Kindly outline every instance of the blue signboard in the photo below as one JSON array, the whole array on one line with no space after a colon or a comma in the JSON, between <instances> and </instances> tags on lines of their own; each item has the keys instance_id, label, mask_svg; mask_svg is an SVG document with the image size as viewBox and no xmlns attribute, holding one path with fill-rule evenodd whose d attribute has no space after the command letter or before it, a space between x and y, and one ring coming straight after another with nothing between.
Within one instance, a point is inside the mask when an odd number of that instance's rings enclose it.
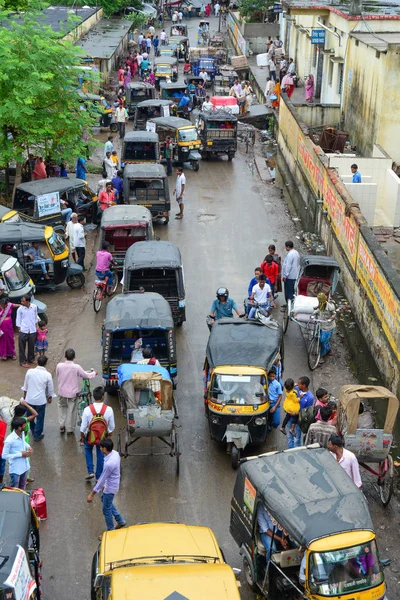
<instances>
[{"instance_id":1,"label":"blue signboard","mask_svg":"<svg viewBox=\"0 0 400 600\"><path fill-rule=\"evenodd\" d=\"M311 33L311 42L312 44L323 45L325 44L325 37L326 31L323 29L313 29Z\"/></svg>"},{"instance_id":2,"label":"blue signboard","mask_svg":"<svg viewBox=\"0 0 400 600\"><path fill-rule=\"evenodd\" d=\"M274 3L273 8L273 12L276 13L281 13L283 12L283 8L281 4L279 3Z\"/></svg>"}]
</instances>

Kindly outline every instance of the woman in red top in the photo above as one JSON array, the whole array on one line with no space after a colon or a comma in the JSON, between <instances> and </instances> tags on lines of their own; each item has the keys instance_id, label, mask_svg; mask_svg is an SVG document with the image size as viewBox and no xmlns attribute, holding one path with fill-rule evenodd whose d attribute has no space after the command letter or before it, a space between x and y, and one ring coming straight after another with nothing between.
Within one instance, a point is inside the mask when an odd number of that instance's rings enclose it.
<instances>
[{"instance_id":1,"label":"woman in red top","mask_svg":"<svg viewBox=\"0 0 400 600\"><path fill-rule=\"evenodd\" d=\"M269 280L271 285L271 291L274 295L275 283L278 275L279 269L277 263L273 261L272 255L268 254L260 266L262 270L265 275Z\"/></svg>"}]
</instances>

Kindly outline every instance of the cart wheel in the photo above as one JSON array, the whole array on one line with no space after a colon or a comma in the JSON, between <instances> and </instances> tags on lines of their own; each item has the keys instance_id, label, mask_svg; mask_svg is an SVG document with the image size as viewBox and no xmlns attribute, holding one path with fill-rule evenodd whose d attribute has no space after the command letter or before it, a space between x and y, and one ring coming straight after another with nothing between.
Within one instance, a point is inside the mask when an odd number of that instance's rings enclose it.
<instances>
[{"instance_id":1,"label":"cart wheel","mask_svg":"<svg viewBox=\"0 0 400 600\"><path fill-rule=\"evenodd\" d=\"M117 123L112 123L110 126L110 130L112 133L116 133L118 130L118 128Z\"/></svg>"},{"instance_id":2,"label":"cart wheel","mask_svg":"<svg viewBox=\"0 0 400 600\"><path fill-rule=\"evenodd\" d=\"M380 482L379 489L380 496L382 504L385 508L389 503L393 493L393 460L390 454L387 459L388 463L387 464L387 470Z\"/></svg>"},{"instance_id":3,"label":"cart wheel","mask_svg":"<svg viewBox=\"0 0 400 600\"><path fill-rule=\"evenodd\" d=\"M235 471L237 469L239 465L240 455L240 449L239 449L234 445L232 446L231 455L231 461L232 467Z\"/></svg>"},{"instance_id":4,"label":"cart wheel","mask_svg":"<svg viewBox=\"0 0 400 600\"><path fill-rule=\"evenodd\" d=\"M175 434L175 444L176 464L176 475L179 476L180 472L180 457L179 446L178 437L176 433Z\"/></svg>"},{"instance_id":5,"label":"cart wheel","mask_svg":"<svg viewBox=\"0 0 400 600\"><path fill-rule=\"evenodd\" d=\"M254 581L251 567L246 556L244 556L243 559L243 570L246 582L251 589L255 592L257 591L257 587L255 581Z\"/></svg>"},{"instance_id":6,"label":"cart wheel","mask_svg":"<svg viewBox=\"0 0 400 600\"><path fill-rule=\"evenodd\" d=\"M100 311L102 303L102 291L100 288L96 288L93 293L93 307L95 312L97 313Z\"/></svg>"},{"instance_id":7,"label":"cart wheel","mask_svg":"<svg viewBox=\"0 0 400 600\"><path fill-rule=\"evenodd\" d=\"M315 370L319 363L320 357L321 346L320 345L320 333L318 328L318 331L311 340L308 351L308 362L310 370Z\"/></svg>"},{"instance_id":8,"label":"cart wheel","mask_svg":"<svg viewBox=\"0 0 400 600\"><path fill-rule=\"evenodd\" d=\"M283 332L286 333L286 331L287 331L290 319L290 311L291 307L290 304L290 300L288 300L285 309L283 317Z\"/></svg>"}]
</instances>

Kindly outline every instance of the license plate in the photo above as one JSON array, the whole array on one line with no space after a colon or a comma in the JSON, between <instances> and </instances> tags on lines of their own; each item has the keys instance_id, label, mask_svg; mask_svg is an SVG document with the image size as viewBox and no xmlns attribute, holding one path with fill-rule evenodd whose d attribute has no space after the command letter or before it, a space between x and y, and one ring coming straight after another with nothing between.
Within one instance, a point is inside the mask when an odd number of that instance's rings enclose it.
<instances>
[{"instance_id":1,"label":"license plate","mask_svg":"<svg viewBox=\"0 0 400 600\"><path fill-rule=\"evenodd\" d=\"M192 150L194 147L195 146L189 146L189 150Z\"/></svg>"},{"instance_id":2,"label":"license plate","mask_svg":"<svg viewBox=\"0 0 400 600\"><path fill-rule=\"evenodd\" d=\"M141 204L143 203L139 204L139 205L147 207L152 207L152 204Z\"/></svg>"},{"instance_id":3,"label":"license plate","mask_svg":"<svg viewBox=\"0 0 400 600\"><path fill-rule=\"evenodd\" d=\"M214 143L212 141L208 141L207 144L208 145L210 146Z\"/></svg>"}]
</instances>

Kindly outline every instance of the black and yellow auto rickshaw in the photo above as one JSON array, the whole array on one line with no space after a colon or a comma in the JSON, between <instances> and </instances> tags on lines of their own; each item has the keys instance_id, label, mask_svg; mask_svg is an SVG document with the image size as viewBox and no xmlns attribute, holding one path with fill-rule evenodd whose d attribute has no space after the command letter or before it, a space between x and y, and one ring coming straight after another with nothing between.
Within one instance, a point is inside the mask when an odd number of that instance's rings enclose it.
<instances>
[{"instance_id":1,"label":"black and yellow auto rickshaw","mask_svg":"<svg viewBox=\"0 0 400 600\"><path fill-rule=\"evenodd\" d=\"M0 527L1 543L0 580L0 600L35 600L42 597L42 586L40 550L39 524L36 514L31 506L29 494L24 491L14 488L2 488L0 492Z\"/></svg>"},{"instance_id":2,"label":"black and yellow auto rickshaw","mask_svg":"<svg viewBox=\"0 0 400 600\"><path fill-rule=\"evenodd\" d=\"M65 222L61 213L62 207L61 201L65 202L75 212L85 214L88 220L96 222L98 213L97 206L97 197L88 186L87 181L76 178L53 177L36 181L21 183L16 189L14 196L12 209L18 211L21 215L21 219L44 225L50 225L58 231L64 231Z\"/></svg>"},{"instance_id":3,"label":"black and yellow auto rickshaw","mask_svg":"<svg viewBox=\"0 0 400 600\"><path fill-rule=\"evenodd\" d=\"M92 110L92 113L99 113L99 123L100 127L109 128L111 132L117 132L118 128L113 108L108 103L106 99L102 96L95 94L78 91L78 93L81 99L82 103L81 107L87 109Z\"/></svg>"},{"instance_id":4,"label":"black and yellow auto rickshaw","mask_svg":"<svg viewBox=\"0 0 400 600\"><path fill-rule=\"evenodd\" d=\"M146 100L156 99L156 92L155 88L152 84L143 82L130 82L126 87L126 92L125 106L127 110L130 117L134 116L136 105Z\"/></svg>"},{"instance_id":5,"label":"black and yellow auto rickshaw","mask_svg":"<svg viewBox=\"0 0 400 600\"><path fill-rule=\"evenodd\" d=\"M154 239L154 233L152 223L152 216L149 210L142 206L124 204L112 206L104 211L101 221L99 247L101 250L103 242L107 241L110 245L108 249L113 256L115 262L114 271L122 273L127 250L131 245L141 241L150 240Z\"/></svg>"},{"instance_id":6,"label":"black and yellow auto rickshaw","mask_svg":"<svg viewBox=\"0 0 400 600\"><path fill-rule=\"evenodd\" d=\"M146 163L157 163L160 161L159 146L159 138L156 132L150 131L133 131L125 134L122 145L121 160L121 165L123 169L127 164Z\"/></svg>"},{"instance_id":7,"label":"black and yellow auto rickshaw","mask_svg":"<svg viewBox=\"0 0 400 600\"><path fill-rule=\"evenodd\" d=\"M31 302L37 306L38 312L41 319L47 323L47 314L46 316L47 305L33 298L36 290L34 283L26 271L12 252L12 247L10 247L5 254L0 252L0 280L4 286L4 290L8 297L9 301L15 304L20 304L21 298L27 295L31 298ZM15 319L15 312L13 316Z\"/></svg>"},{"instance_id":8,"label":"black and yellow auto rickshaw","mask_svg":"<svg viewBox=\"0 0 400 600\"><path fill-rule=\"evenodd\" d=\"M227 154L229 162L234 158L237 147L237 117L227 112L221 111L205 111L198 114L198 131L203 147L201 154L203 158L211 156L219 156Z\"/></svg>"},{"instance_id":9,"label":"black and yellow auto rickshaw","mask_svg":"<svg viewBox=\"0 0 400 600\"><path fill-rule=\"evenodd\" d=\"M143 288L145 292L155 292L163 296L168 302L170 306L175 325L181 326L186 319L185 306L185 292L182 260L179 249L169 241L153 241L151 242L140 242L129 248L126 254L124 266L124 285L123 289L124 293L138 291Z\"/></svg>"},{"instance_id":10,"label":"black and yellow auto rickshaw","mask_svg":"<svg viewBox=\"0 0 400 600\"><path fill-rule=\"evenodd\" d=\"M208 421L211 438L219 442L226 442L233 468L238 467L241 452L248 444L259 445L265 442L268 431L268 413L270 405L268 395L268 373L279 353L283 358L283 340L282 327L270 328L255 320L223 318L216 321L212 327L208 342L204 367L204 383L205 412Z\"/></svg>"},{"instance_id":11,"label":"black and yellow auto rickshaw","mask_svg":"<svg viewBox=\"0 0 400 600\"><path fill-rule=\"evenodd\" d=\"M329 451L316 445L306 448L302 447L281 452L273 452L243 460L237 475L231 503L230 531L240 550L243 560L245 579L251 588L269 600L324 600L356 600L386 599L384 576L379 558L373 524L365 496ZM271 533L275 543L271 545Z\"/></svg>"},{"instance_id":12,"label":"black and yellow auto rickshaw","mask_svg":"<svg viewBox=\"0 0 400 600\"><path fill-rule=\"evenodd\" d=\"M171 37L182 36L187 37L188 33L188 30L187 25L179 24L175 24L171 26L170 31L170 35Z\"/></svg>"},{"instance_id":13,"label":"black and yellow auto rickshaw","mask_svg":"<svg viewBox=\"0 0 400 600\"><path fill-rule=\"evenodd\" d=\"M178 45L175 41L175 43L167 43L169 44L163 46L159 46L157 52L157 58L175 57L177 58L178 49Z\"/></svg>"},{"instance_id":14,"label":"black and yellow auto rickshaw","mask_svg":"<svg viewBox=\"0 0 400 600\"><path fill-rule=\"evenodd\" d=\"M166 172L163 166L159 164L130 164L125 167L124 172L124 200L126 204L140 205L145 207L149 210L154 221L159 221L165 224L169 223L169 213L171 206L168 179Z\"/></svg>"},{"instance_id":15,"label":"black and yellow auto rickshaw","mask_svg":"<svg viewBox=\"0 0 400 600\"><path fill-rule=\"evenodd\" d=\"M165 147L165 139L169 136L173 143L172 160L179 164L190 163L194 171L198 171L200 165L201 155L199 151L202 147L196 128L191 122L185 119L177 117L161 117L152 119L147 123L154 123L156 132L159 137L162 154Z\"/></svg>"},{"instance_id":16,"label":"black and yellow auto rickshaw","mask_svg":"<svg viewBox=\"0 0 400 600\"><path fill-rule=\"evenodd\" d=\"M185 82L161 82L160 87L160 95L161 99L166 100L170 100L175 104L176 108L184 95L187 89L187 86Z\"/></svg>"},{"instance_id":17,"label":"black and yellow auto rickshaw","mask_svg":"<svg viewBox=\"0 0 400 600\"><path fill-rule=\"evenodd\" d=\"M141 348L150 348L160 364L168 370L173 380L177 375L177 362L174 323L169 304L161 295L154 293L140 293L121 294L114 297L108 302L104 321L102 342L103 346L102 367L104 382L107 391L118 390L118 366L123 363L136 362L137 350Z\"/></svg>"},{"instance_id":18,"label":"black and yellow auto rickshaw","mask_svg":"<svg viewBox=\"0 0 400 600\"><path fill-rule=\"evenodd\" d=\"M181 35L175 35L170 37L168 42L170 46L171 44L176 45L177 49L177 54L178 59L186 59L189 54L189 40L187 36Z\"/></svg>"},{"instance_id":19,"label":"black and yellow auto rickshaw","mask_svg":"<svg viewBox=\"0 0 400 600\"><path fill-rule=\"evenodd\" d=\"M168 79L173 82L177 81L178 77L178 61L176 57L170 56L165 57L161 56L154 60L154 74L156 81L156 85L160 85L161 82Z\"/></svg>"},{"instance_id":20,"label":"black and yellow auto rickshaw","mask_svg":"<svg viewBox=\"0 0 400 600\"><path fill-rule=\"evenodd\" d=\"M65 281L72 289L82 288L85 282L85 277L81 266L70 261L68 248L63 238L50 226L45 226L33 223L26 223L22 222L12 223L0 223L0 251L14 255L32 279L37 288L48 288L61 284Z\"/></svg>"},{"instance_id":21,"label":"black and yellow auto rickshaw","mask_svg":"<svg viewBox=\"0 0 400 600\"><path fill-rule=\"evenodd\" d=\"M134 130L146 130L146 124L149 119L164 116L170 116L170 107L175 103L171 100L153 99L155 100L147 100L139 103L136 107L133 126Z\"/></svg>"},{"instance_id":22,"label":"black and yellow auto rickshaw","mask_svg":"<svg viewBox=\"0 0 400 600\"><path fill-rule=\"evenodd\" d=\"M16 211L2 205L0 205L0 222L19 222L23 219L23 215L22 215Z\"/></svg>"}]
</instances>

